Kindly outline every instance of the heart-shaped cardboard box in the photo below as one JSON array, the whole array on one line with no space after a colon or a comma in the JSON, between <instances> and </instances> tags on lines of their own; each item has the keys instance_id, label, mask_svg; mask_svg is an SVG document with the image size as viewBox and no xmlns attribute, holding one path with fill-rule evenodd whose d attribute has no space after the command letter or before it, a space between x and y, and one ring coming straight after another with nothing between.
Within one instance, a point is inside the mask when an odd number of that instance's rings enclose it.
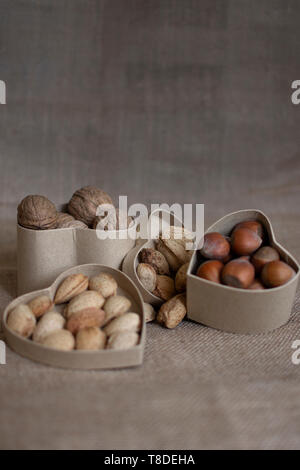
<instances>
[{"instance_id":1,"label":"heart-shaped cardboard box","mask_svg":"<svg viewBox=\"0 0 300 470\"><path fill-rule=\"evenodd\" d=\"M193 255L187 273L187 314L188 318L204 325L228 332L246 334L263 333L277 328L286 323L290 317L299 279L299 264L276 240L271 223L265 214L257 210L242 210L223 217L210 227L206 232L218 232L224 235L229 235L236 224L248 220L259 220L263 225L267 233L270 245L277 249L283 261L287 263L296 271L296 275L286 284L276 288L261 290L245 290L214 283L197 277L196 273L200 260L200 254L197 250Z\"/></svg>"},{"instance_id":2,"label":"heart-shaped cardboard box","mask_svg":"<svg viewBox=\"0 0 300 470\"><path fill-rule=\"evenodd\" d=\"M139 291L140 291L144 301L145 302L149 303L155 307L158 307L165 301L160 298L156 296L144 288L137 275L137 271L136 270L139 263L139 256L142 249L147 248L151 248L155 249L155 239L144 239L139 241L137 245L128 253L124 259L122 266L122 271L126 273L138 287ZM162 223L160 233L164 226L168 228L170 224L181 227L182 226L182 222L172 214L170 212L163 210L158 210L153 212L152 212L149 218L149 228L152 221L155 226L155 224L159 225L158 220ZM148 229L148 233L152 233Z\"/></svg>"},{"instance_id":3,"label":"heart-shaped cardboard box","mask_svg":"<svg viewBox=\"0 0 300 470\"><path fill-rule=\"evenodd\" d=\"M77 229L71 228L48 230L34 230L25 228L19 225L17 226L18 244L18 272L17 285L18 295L47 287L55 280L58 275L67 269L74 266L90 263L97 263L120 269L125 256L135 245L136 223L134 222L128 229L110 232L117 234L117 239L113 239L107 238L103 240L98 238L95 229ZM67 206L61 206L57 210L64 211Z\"/></svg>"},{"instance_id":4,"label":"heart-shaped cardboard box","mask_svg":"<svg viewBox=\"0 0 300 470\"><path fill-rule=\"evenodd\" d=\"M61 274L50 287L23 295L12 301L5 309L2 323L6 341L9 346L20 355L41 363L57 367L73 369L107 369L128 367L140 365L143 360L143 356L146 332L142 298L138 290L134 284L125 274L118 270L110 267L96 264L85 264L87 265L77 266L70 269ZM140 341L137 346L124 350L116 350L108 349L96 351L84 351L80 350L66 351L60 351L43 346L28 339L23 338L10 330L7 326L6 322L9 312L19 304L26 303L41 294L47 294L53 299L58 286L69 274L82 273L89 277L93 276L103 271L111 274L116 280L118 284L118 294L125 295L130 299L132 303L130 311L138 313L141 317L141 328ZM62 311L62 307L56 306L56 311Z\"/></svg>"}]
</instances>

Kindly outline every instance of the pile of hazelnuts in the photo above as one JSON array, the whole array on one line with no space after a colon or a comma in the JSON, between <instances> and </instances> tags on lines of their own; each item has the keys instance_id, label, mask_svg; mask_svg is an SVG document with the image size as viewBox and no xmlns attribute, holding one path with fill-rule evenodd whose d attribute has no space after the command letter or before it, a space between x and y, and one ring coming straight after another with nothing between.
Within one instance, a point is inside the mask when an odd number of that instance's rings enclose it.
<instances>
[{"instance_id":1,"label":"pile of hazelnuts","mask_svg":"<svg viewBox=\"0 0 300 470\"><path fill-rule=\"evenodd\" d=\"M280 259L280 255L275 248L268 246L263 226L259 221L253 220L249 220L237 224L233 229L229 237L223 235L217 232L207 233L204 237L204 243L200 252L202 259L197 271L197 276L204 279L217 283L237 288L246 289L259 290L278 287L285 284L296 274L293 268Z\"/></svg>"}]
</instances>

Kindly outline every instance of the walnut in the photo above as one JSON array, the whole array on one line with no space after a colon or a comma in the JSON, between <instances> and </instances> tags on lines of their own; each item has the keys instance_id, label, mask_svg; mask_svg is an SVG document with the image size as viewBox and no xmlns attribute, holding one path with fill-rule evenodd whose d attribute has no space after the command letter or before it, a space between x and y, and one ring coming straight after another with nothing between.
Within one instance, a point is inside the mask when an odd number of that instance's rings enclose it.
<instances>
[{"instance_id":1,"label":"walnut","mask_svg":"<svg viewBox=\"0 0 300 470\"><path fill-rule=\"evenodd\" d=\"M107 231L110 230L116 230L125 229L129 227L133 221L132 217L128 216L125 212L121 211L117 208L114 213L112 210L110 213L108 212L103 216L99 216L95 217L93 224L93 228Z\"/></svg>"},{"instance_id":2,"label":"walnut","mask_svg":"<svg viewBox=\"0 0 300 470\"><path fill-rule=\"evenodd\" d=\"M91 226L96 216L96 212L99 205L104 204L109 204L113 205L112 199L110 197L107 193L97 188L91 186L87 186L80 189L75 192L72 197L68 205L68 212L77 219L85 223L86 225Z\"/></svg>"},{"instance_id":3,"label":"walnut","mask_svg":"<svg viewBox=\"0 0 300 470\"><path fill-rule=\"evenodd\" d=\"M29 195L22 200L18 207L18 223L24 227L37 230L41 230L52 229L56 228L57 222L57 211L55 205L47 198L43 196L37 195Z\"/></svg>"},{"instance_id":4,"label":"walnut","mask_svg":"<svg viewBox=\"0 0 300 470\"><path fill-rule=\"evenodd\" d=\"M57 224L57 228L80 228L87 229L88 227L86 224L78 220L77 220L72 216L70 214L59 212L58 215Z\"/></svg>"}]
</instances>

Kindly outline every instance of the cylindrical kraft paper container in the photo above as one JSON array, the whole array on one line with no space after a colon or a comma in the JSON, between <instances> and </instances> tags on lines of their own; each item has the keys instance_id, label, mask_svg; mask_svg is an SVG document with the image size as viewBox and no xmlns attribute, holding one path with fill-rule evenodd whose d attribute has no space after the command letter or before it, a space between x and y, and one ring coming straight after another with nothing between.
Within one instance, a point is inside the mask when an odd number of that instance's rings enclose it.
<instances>
[{"instance_id":1,"label":"cylindrical kraft paper container","mask_svg":"<svg viewBox=\"0 0 300 470\"><path fill-rule=\"evenodd\" d=\"M287 263L296 271L296 275L286 284L276 288L261 290L245 290L219 284L197 277L196 273L201 257L197 250L193 255L189 267L187 275L187 315L189 319L210 327L232 333L248 334L263 333L277 328L283 325L289 320L299 280L299 264L276 240L271 223L265 214L258 210L242 210L228 215L213 224L206 232L218 232L228 237L236 224L248 220L257 220L262 223L267 233L270 245L277 249L283 261Z\"/></svg>"},{"instance_id":2,"label":"cylindrical kraft paper container","mask_svg":"<svg viewBox=\"0 0 300 470\"><path fill-rule=\"evenodd\" d=\"M103 240L98 238L96 230L92 229L65 228L61 229L43 230L33 230L17 225L18 264L17 285L17 291L19 295L39 289L45 288L53 282L59 274L71 267L88 263L94 263L103 264L117 269L121 268L122 262L127 253L135 246L136 224L135 222L127 229L117 231L105 232L110 234L115 233L118 238L114 239L107 238ZM64 206L60 209L64 210Z\"/></svg>"},{"instance_id":3,"label":"cylindrical kraft paper container","mask_svg":"<svg viewBox=\"0 0 300 470\"><path fill-rule=\"evenodd\" d=\"M6 308L4 312L2 324L6 342L8 346L20 355L37 362L56 367L72 369L110 369L137 366L142 363L144 350L146 332L143 300L138 290L132 281L125 274L120 271L107 266L95 264L88 264L74 267L62 273L50 287L23 295L12 301ZM128 349L119 350L107 349L97 351L93 350L82 350L62 351L49 348L22 337L10 330L7 325L7 319L10 311L20 304L26 304L39 295L47 295L54 300L55 293L61 282L68 276L72 274L81 273L89 277L96 275L101 272L106 272L112 275L118 283L118 294L124 295L130 299L131 303L130 311L139 314L141 318L141 329L139 343L135 346ZM63 311L64 305L58 306L54 306L56 311Z\"/></svg>"}]
</instances>

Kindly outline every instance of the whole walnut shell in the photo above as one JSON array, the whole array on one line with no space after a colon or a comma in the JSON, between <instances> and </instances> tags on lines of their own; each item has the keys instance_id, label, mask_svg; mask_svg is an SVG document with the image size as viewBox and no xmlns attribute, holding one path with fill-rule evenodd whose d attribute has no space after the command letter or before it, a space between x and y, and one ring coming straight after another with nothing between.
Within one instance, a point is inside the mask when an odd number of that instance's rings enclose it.
<instances>
[{"instance_id":1,"label":"whole walnut shell","mask_svg":"<svg viewBox=\"0 0 300 470\"><path fill-rule=\"evenodd\" d=\"M24 227L37 230L43 230L52 229L56 228L57 222L57 211L55 205L47 198L43 196L37 195L29 195L22 200L18 207L18 223Z\"/></svg>"},{"instance_id":2,"label":"whole walnut shell","mask_svg":"<svg viewBox=\"0 0 300 470\"><path fill-rule=\"evenodd\" d=\"M109 204L113 205L112 199L110 197L107 193L97 188L91 186L87 186L80 189L75 192L72 197L68 205L68 212L77 219L85 223L86 225L91 226L96 216L97 209L99 205L104 204Z\"/></svg>"},{"instance_id":3,"label":"whole walnut shell","mask_svg":"<svg viewBox=\"0 0 300 470\"><path fill-rule=\"evenodd\" d=\"M125 229L129 227L133 221L132 217L126 215L126 213L121 211L117 208L114 213L108 214L104 216L96 216L93 222L93 229L98 229L106 231L111 230L116 230Z\"/></svg>"}]
</instances>

